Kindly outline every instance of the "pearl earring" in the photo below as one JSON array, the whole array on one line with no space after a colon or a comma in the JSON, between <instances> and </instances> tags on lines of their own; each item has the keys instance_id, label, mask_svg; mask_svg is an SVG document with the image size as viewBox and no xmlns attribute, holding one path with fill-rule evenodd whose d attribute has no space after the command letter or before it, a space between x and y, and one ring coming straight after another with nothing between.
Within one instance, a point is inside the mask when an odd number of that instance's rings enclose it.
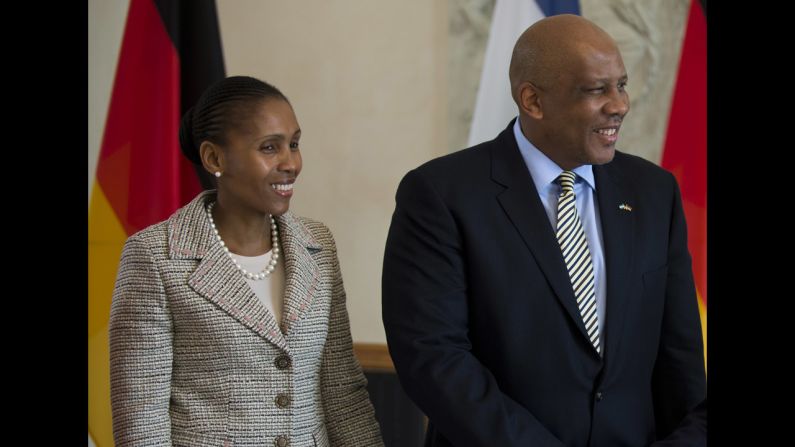
<instances>
[{"instance_id":1,"label":"pearl earring","mask_svg":"<svg viewBox=\"0 0 795 447\"><path fill-rule=\"evenodd\" d=\"M215 175L216 178L220 178L222 174L220 171L216 171L214 175Z\"/></svg>"}]
</instances>

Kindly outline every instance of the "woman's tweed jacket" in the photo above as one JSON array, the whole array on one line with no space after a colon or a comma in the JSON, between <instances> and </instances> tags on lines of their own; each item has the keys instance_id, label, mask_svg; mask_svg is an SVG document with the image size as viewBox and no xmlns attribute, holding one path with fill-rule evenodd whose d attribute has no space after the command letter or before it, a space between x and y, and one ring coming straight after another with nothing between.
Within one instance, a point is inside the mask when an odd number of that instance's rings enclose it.
<instances>
[{"instance_id":1,"label":"woman's tweed jacket","mask_svg":"<svg viewBox=\"0 0 795 447\"><path fill-rule=\"evenodd\" d=\"M277 218L286 273L283 321L281 328L252 291L215 238L204 210L205 202L216 199L214 190L202 193L170 217L129 237L124 248L113 296L109 328L113 425L116 446L376 446L383 445L366 388L366 380L353 353L344 290L334 241L328 228L318 222L287 213Z\"/></svg>"}]
</instances>

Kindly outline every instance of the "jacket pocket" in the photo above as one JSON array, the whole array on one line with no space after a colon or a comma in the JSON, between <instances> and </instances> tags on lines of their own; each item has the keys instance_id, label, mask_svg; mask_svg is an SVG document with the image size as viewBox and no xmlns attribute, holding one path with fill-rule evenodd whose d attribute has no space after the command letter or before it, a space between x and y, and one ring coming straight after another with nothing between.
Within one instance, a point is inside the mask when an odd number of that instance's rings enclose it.
<instances>
[{"instance_id":1,"label":"jacket pocket","mask_svg":"<svg viewBox=\"0 0 795 447\"><path fill-rule=\"evenodd\" d=\"M209 434L198 433L183 429L174 429L172 432L172 443L173 447L230 447L234 444L230 440L226 440L221 437Z\"/></svg>"},{"instance_id":2,"label":"jacket pocket","mask_svg":"<svg viewBox=\"0 0 795 447\"><path fill-rule=\"evenodd\" d=\"M330 445L325 425L322 424L317 427L313 433L314 445L316 447L329 447Z\"/></svg>"}]
</instances>

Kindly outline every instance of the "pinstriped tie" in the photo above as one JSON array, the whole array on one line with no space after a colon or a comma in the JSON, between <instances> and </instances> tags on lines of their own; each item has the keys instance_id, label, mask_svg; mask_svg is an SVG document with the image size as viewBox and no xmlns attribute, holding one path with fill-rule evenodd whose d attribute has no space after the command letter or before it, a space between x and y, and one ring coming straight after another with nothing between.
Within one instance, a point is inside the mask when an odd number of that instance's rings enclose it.
<instances>
[{"instance_id":1,"label":"pinstriped tie","mask_svg":"<svg viewBox=\"0 0 795 447\"><path fill-rule=\"evenodd\" d=\"M557 223L556 234L572 284L577 304L591 342L597 352L601 354L599 335L599 325L596 310L596 302L594 284L593 264L585 233L575 206L574 186L576 174L571 171L564 171L558 178L562 191L559 198L557 213Z\"/></svg>"}]
</instances>

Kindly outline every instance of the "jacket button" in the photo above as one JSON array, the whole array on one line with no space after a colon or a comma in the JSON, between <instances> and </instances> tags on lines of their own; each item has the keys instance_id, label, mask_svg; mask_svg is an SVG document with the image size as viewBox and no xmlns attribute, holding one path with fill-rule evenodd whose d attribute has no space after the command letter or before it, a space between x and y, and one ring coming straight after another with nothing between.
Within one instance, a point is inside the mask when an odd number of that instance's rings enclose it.
<instances>
[{"instance_id":1,"label":"jacket button","mask_svg":"<svg viewBox=\"0 0 795 447\"><path fill-rule=\"evenodd\" d=\"M277 369L282 370L289 368L291 364L291 360L289 356L284 354L277 357L276 356L275 362L274 362Z\"/></svg>"},{"instance_id":2,"label":"jacket button","mask_svg":"<svg viewBox=\"0 0 795 447\"><path fill-rule=\"evenodd\" d=\"M276 436L274 444L278 447L285 447L289 446L289 439L285 436L282 435L277 437Z\"/></svg>"},{"instance_id":3,"label":"jacket button","mask_svg":"<svg viewBox=\"0 0 795 447\"><path fill-rule=\"evenodd\" d=\"M595 396L597 402L601 401L603 398L603 393L600 391L598 391Z\"/></svg>"},{"instance_id":4,"label":"jacket button","mask_svg":"<svg viewBox=\"0 0 795 447\"><path fill-rule=\"evenodd\" d=\"M277 407L282 408L287 408L290 404L290 397L286 394L278 394L275 400Z\"/></svg>"}]
</instances>

